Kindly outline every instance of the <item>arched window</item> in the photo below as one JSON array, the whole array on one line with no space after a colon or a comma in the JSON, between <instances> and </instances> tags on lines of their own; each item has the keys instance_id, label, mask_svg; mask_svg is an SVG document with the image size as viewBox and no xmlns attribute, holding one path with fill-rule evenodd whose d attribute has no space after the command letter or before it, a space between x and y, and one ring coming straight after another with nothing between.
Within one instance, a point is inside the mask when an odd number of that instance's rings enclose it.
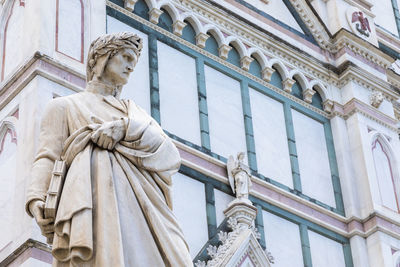
<instances>
[{"instance_id":1,"label":"arched window","mask_svg":"<svg viewBox=\"0 0 400 267\"><path fill-rule=\"evenodd\" d=\"M0 123L0 213L2 214L2 218L0 221L0 234L2 237L0 241L0 250L11 241L12 236L11 235L13 212L13 202L15 187L16 164L17 138L13 122L16 121L13 117L8 121L8 117Z\"/></svg>"},{"instance_id":2,"label":"arched window","mask_svg":"<svg viewBox=\"0 0 400 267\"><path fill-rule=\"evenodd\" d=\"M372 150L377 181L378 186L382 205L395 211L399 211L398 198L396 192L395 175L393 167L394 167L394 163L391 154L390 148L388 143L384 137L378 135L376 139L373 142L372 146Z\"/></svg>"}]
</instances>

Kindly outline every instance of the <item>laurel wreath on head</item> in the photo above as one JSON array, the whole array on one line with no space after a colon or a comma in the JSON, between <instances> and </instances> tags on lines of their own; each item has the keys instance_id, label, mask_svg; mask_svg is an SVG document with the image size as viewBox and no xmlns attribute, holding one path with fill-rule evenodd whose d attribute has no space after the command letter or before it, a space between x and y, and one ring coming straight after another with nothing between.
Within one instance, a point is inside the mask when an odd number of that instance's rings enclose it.
<instances>
[{"instance_id":1,"label":"laurel wreath on head","mask_svg":"<svg viewBox=\"0 0 400 267\"><path fill-rule=\"evenodd\" d=\"M119 52L122 48L128 48L133 50L137 57L139 57L143 46L143 41L138 35L128 32L119 32L121 33L116 33L104 35L99 37L92 42L89 49L87 64L87 74L88 80L91 80L93 73L93 69L97 62L98 58L107 55L109 59Z\"/></svg>"}]
</instances>

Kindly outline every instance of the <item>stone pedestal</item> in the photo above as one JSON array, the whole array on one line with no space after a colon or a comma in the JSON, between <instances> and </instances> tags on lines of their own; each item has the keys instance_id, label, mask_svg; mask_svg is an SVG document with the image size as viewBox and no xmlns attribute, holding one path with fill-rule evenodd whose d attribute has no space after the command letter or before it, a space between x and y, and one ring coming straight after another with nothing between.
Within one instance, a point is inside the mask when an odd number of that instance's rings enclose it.
<instances>
[{"instance_id":1,"label":"stone pedestal","mask_svg":"<svg viewBox=\"0 0 400 267\"><path fill-rule=\"evenodd\" d=\"M254 220L255 220L257 213L257 208L253 206L249 200L245 201L243 200L237 199L233 201L232 201L228 207L224 212L225 216L228 218L232 218L236 220L237 220L238 224L243 224L248 226L252 226Z\"/></svg>"}]
</instances>

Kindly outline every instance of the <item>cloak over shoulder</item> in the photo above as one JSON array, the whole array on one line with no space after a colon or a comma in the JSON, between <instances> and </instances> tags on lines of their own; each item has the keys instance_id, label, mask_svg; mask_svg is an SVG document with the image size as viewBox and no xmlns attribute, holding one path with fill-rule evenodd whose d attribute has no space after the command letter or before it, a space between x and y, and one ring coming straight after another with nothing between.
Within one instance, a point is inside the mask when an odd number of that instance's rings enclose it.
<instances>
[{"instance_id":1,"label":"cloak over shoulder","mask_svg":"<svg viewBox=\"0 0 400 267\"><path fill-rule=\"evenodd\" d=\"M26 208L33 199L45 200L54 162L64 149L68 170L55 222L55 233L53 245L54 266L192 266L190 255L181 230L172 212L171 189L171 177L180 167L180 158L177 149L155 121L147 113L130 101L121 101L111 96L106 97L88 92L83 92L71 96L57 98L51 101L44 113L39 140L39 150L32 171L32 183L28 190ZM127 125L126 135L115 147L113 151L104 150L92 143L90 137L95 123L124 119Z\"/></svg>"}]
</instances>

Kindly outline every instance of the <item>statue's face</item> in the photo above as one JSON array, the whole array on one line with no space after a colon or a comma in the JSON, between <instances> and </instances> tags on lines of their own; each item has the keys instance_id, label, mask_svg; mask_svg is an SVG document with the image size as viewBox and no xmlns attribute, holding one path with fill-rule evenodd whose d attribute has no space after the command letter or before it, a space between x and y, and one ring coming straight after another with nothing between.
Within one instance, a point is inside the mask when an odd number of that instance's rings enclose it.
<instances>
[{"instance_id":1,"label":"statue's face","mask_svg":"<svg viewBox=\"0 0 400 267\"><path fill-rule=\"evenodd\" d=\"M108 61L104 71L102 79L108 81L116 86L121 86L127 83L130 74L133 70L137 62L137 57L135 53L132 49L122 49Z\"/></svg>"}]
</instances>

